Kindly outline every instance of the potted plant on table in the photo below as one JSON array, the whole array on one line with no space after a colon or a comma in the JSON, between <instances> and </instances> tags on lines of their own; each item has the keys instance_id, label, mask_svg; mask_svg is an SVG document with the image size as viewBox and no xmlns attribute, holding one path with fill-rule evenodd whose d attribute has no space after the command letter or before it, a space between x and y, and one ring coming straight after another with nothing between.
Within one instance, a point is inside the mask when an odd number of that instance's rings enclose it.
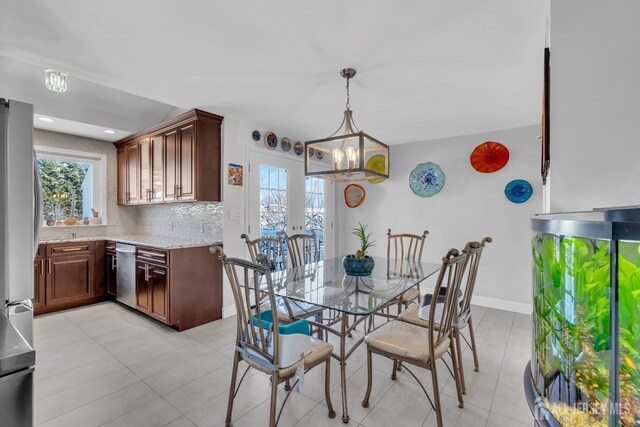
<instances>
[{"instance_id":1,"label":"potted plant on table","mask_svg":"<svg viewBox=\"0 0 640 427\"><path fill-rule=\"evenodd\" d=\"M347 275L354 276L369 276L374 268L374 259L366 254L370 247L375 246L375 241L371 240L371 233L367 233L367 226L359 223L359 227L353 229L352 234L356 236L360 241L360 249L357 250L355 254L346 255L343 259L343 267Z\"/></svg>"}]
</instances>

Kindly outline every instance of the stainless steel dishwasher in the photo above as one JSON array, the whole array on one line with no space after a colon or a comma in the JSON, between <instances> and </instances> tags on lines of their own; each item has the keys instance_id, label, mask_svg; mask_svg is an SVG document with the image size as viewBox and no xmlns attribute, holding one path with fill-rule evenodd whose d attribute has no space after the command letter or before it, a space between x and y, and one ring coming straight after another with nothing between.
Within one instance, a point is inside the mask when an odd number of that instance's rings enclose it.
<instances>
[{"instance_id":1,"label":"stainless steel dishwasher","mask_svg":"<svg viewBox=\"0 0 640 427\"><path fill-rule=\"evenodd\" d=\"M122 303L135 308L136 306L136 286L135 267L136 247L128 244L116 243L116 250L117 270L116 274L117 280L117 284L116 299Z\"/></svg>"}]
</instances>

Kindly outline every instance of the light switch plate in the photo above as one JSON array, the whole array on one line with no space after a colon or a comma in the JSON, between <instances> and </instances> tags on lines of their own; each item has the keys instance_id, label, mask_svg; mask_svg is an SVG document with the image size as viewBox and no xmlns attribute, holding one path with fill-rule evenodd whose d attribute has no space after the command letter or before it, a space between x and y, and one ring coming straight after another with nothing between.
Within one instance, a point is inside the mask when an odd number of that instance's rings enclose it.
<instances>
[{"instance_id":1,"label":"light switch plate","mask_svg":"<svg viewBox=\"0 0 640 427\"><path fill-rule=\"evenodd\" d=\"M239 221L241 218L241 213L240 209L231 209L229 212L229 218L230 220Z\"/></svg>"}]
</instances>

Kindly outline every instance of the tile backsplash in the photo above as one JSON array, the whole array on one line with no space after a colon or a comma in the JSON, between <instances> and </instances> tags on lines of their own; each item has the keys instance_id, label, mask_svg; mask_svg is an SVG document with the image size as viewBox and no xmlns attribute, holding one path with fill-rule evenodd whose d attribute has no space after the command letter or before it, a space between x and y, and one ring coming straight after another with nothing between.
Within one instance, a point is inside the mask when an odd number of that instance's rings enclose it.
<instances>
[{"instance_id":1,"label":"tile backsplash","mask_svg":"<svg viewBox=\"0 0 640 427\"><path fill-rule=\"evenodd\" d=\"M191 240L222 241L223 231L223 202L194 202L192 203L178 203L144 206L138 206L137 234L174 237Z\"/></svg>"}]
</instances>

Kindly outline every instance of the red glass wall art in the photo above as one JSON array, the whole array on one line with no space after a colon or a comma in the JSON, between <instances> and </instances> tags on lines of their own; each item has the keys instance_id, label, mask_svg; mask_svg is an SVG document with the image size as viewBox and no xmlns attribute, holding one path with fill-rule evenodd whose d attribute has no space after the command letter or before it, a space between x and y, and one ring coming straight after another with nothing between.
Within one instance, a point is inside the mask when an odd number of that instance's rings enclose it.
<instances>
[{"instance_id":1,"label":"red glass wall art","mask_svg":"<svg viewBox=\"0 0 640 427\"><path fill-rule=\"evenodd\" d=\"M503 145L497 142L487 141L477 146L470 155L470 163L475 170L482 173L491 173L500 170L508 163L509 157L509 150Z\"/></svg>"}]
</instances>

